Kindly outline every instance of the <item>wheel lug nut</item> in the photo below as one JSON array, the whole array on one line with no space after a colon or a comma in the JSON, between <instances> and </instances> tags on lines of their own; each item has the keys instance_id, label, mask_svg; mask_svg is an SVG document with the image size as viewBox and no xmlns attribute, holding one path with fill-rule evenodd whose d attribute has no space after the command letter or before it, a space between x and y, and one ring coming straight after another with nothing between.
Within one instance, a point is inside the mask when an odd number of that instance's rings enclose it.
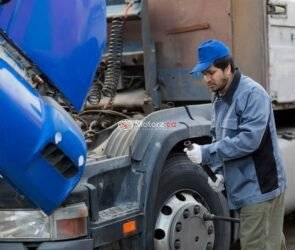
<instances>
[{"instance_id":1,"label":"wheel lug nut","mask_svg":"<svg viewBox=\"0 0 295 250\"><path fill-rule=\"evenodd\" d=\"M208 228L208 235L211 235L213 232L213 226L211 224Z\"/></svg>"},{"instance_id":2,"label":"wheel lug nut","mask_svg":"<svg viewBox=\"0 0 295 250\"><path fill-rule=\"evenodd\" d=\"M174 244L174 248L177 250L181 248L181 243L179 239L175 240Z\"/></svg>"},{"instance_id":3,"label":"wheel lug nut","mask_svg":"<svg viewBox=\"0 0 295 250\"><path fill-rule=\"evenodd\" d=\"M213 248L213 246L211 242L210 241L207 245L206 250L212 250Z\"/></svg>"},{"instance_id":4,"label":"wheel lug nut","mask_svg":"<svg viewBox=\"0 0 295 250\"><path fill-rule=\"evenodd\" d=\"M200 213L200 209L201 209L199 205L195 205L194 208L194 214L196 215Z\"/></svg>"},{"instance_id":5,"label":"wheel lug nut","mask_svg":"<svg viewBox=\"0 0 295 250\"><path fill-rule=\"evenodd\" d=\"M196 242L200 241L199 240L199 236L196 236L195 239Z\"/></svg>"},{"instance_id":6,"label":"wheel lug nut","mask_svg":"<svg viewBox=\"0 0 295 250\"><path fill-rule=\"evenodd\" d=\"M184 220L185 219L187 219L190 215L190 213L188 209L185 209L183 213Z\"/></svg>"},{"instance_id":7,"label":"wheel lug nut","mask_svg":"<svg viewBox=\"0 0 295 250\"><path fill-rule=\"evenodd\" d=\"M175 227L177 232L180 232L182 230L182 226L181 222L179 222L175 225L177 226Z\"/></svg>"}]
</instances>

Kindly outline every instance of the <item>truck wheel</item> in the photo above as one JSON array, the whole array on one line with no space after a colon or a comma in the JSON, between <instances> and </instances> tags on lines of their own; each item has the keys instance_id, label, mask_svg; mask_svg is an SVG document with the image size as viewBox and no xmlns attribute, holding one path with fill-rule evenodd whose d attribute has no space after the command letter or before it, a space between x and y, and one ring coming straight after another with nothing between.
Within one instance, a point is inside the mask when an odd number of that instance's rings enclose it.
<instances>
[{"instance_id":1,"label":"truck wheel","mask_svg":"<svg viewBox=\"0 0 295 250\"><path fill-rule=\"evenodd\" d=\"M207 183L207 177L199 167L192 164L184 154L177 154L168 159L166 162L164 170L161 175L157 196L154 218L154 250L183 249L183 250L202 249L228 250L230 247L231 234L230 229L230 223L219 221L204 221L202 218L203 214L208 212L216 215L229 216L229 211L227 207L227 202L222 194L214 192Z\"/></svg>"}]
</instances>

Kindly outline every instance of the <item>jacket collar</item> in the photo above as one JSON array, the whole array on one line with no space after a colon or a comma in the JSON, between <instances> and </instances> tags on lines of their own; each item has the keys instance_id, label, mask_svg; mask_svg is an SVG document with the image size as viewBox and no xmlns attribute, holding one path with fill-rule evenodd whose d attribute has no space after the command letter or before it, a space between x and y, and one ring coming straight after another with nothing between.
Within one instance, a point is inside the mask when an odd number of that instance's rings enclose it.
<instances>
[{"instance_id":1,"label":"jacket collar","mask_svg":"<svg viewBox=\"0 0 295 250\"><path fill-rule=\"evenodd\" d=\"M215 100L217 97L221 98L230 105L232 103L232 99L235 92L239 85L240 80L241 78L241 74L238 68L236 68L234 72L233 78L228 90L227 91L223 96L219 96L218 92L216 93L215 94L213 99Z\"/></svg>"},{"instance_id":2,"label":"jacket collar","mask_svg":"<svg viewBox=\"0 0 295 250\"><path fill-rule=\"evenodd\" d=\"M232 99L235 92L239 85L240 80L241 78L241 74L238 68L236 68L234 74L233 79L228 90L223 97L224 101L230 104L232 103Z\"/></svg>"}]
</instances>

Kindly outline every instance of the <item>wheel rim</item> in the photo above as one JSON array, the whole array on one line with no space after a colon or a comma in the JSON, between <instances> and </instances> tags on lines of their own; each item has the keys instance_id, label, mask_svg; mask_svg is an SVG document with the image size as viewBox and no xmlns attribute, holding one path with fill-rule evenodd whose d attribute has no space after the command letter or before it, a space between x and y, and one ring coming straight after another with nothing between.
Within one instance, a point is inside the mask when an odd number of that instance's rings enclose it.
<instances>
[{"instance_id":1,"label":"wheel rim","mask_svg":"<svg viewBox=\"0 0 295 250\"><path fill-rule=\"evenodd\" d=\"M154 236L154 249L159 250L176 249L174 250L209 249L213 249L215 234L214 225L212 221L203 221L203 214L209 212L205 206L195 199L191 192L182 191L175 194L165 202L160 211L156 222Z\"/></svg>"}]
</instances>

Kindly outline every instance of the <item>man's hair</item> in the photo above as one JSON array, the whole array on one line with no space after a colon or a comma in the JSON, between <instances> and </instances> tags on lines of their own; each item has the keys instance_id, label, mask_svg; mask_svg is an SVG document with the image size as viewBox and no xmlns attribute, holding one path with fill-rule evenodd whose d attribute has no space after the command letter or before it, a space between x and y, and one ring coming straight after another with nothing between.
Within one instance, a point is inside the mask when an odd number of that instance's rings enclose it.
<instances>
[{"instance_id":1,"label":"man's hair","mask_svg":"<svg viewBox=\"0 0 295 250\"><path fill-rule=\"evenodd\" d=\"M224 71L228 66L229 64L231 67L231 72L234 73L235 69L235 67L234 62L232 57L227 57L225 58L217 59L214 63L213 65L217 68L218 68Z\"/></svg>"}]
</instances>

